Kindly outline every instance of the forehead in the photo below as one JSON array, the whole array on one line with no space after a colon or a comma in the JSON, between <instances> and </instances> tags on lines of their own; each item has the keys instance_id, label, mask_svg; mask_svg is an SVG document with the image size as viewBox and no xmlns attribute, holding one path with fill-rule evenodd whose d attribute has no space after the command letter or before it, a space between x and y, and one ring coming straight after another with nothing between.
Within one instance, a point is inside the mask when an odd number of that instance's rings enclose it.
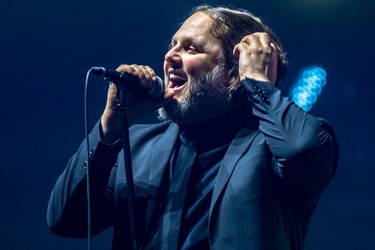
<instances>
[{"instance_id":1,"label":"forehead","mask_svg":"<svg viewBox=\"0 0 375 250\"><path fill-rule=\"evenodd\" d=\"M186 37L197 38L204 37L208 37L212 36L210 32L213 24L213 21L210 16L202 12L197 12L186 19L180 27L178 31L175 33L174 38Z\"/></svg>"}]
</instances>

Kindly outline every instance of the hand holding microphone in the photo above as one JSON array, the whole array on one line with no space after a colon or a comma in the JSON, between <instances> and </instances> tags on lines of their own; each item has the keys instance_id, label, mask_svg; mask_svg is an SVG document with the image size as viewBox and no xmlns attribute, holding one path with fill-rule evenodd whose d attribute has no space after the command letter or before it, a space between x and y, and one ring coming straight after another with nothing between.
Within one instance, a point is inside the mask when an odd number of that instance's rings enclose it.
<instances>
[{"instance_id":1,"label":"hand holding microphone","mask_svg":"<svg viewBox=\"0 0 375 250\"><path fill-rule=\"evenodd\" d=\"M165 90L163 82L155 73L153 69L148 66L138 65L130 65L124 64L119 66L116 70L109 70L99 67L93 67L92 71L94 74L108 78L111 82L108 89L106 106L101 118L101 124L103 136L102 140L107 143L112 143L121 137L121 123L122 121L120 112L117 108L117 93L118 89L123 87L126 88L127 118L129 126L144 115L164 106L172 100L174 93L172 90L167 89Z\"/></svg>"},{"instance_id":2,"label":"hand holding microphone","mask_svg":"<svg viewBox=\"0 0 375 250\"><path fill-rule=\"evenodd\" d=\"M135 77L128 73L124 72L120 72L113 70L107 70L102 67L92 67L91 69L93 74L106 78L110 80L118 86L122 86L126 88L126 86L135 87L139 82L147 89L147 93L149 97L153 98L157 98L161 97L164 93L164 84L161 78L157 76L152 76L151 88L147 82L141 80L139 77ZM150 68L151 72L153 70ZM144 66L147 67L149 66Z\"/></svg>"}]
</instances>

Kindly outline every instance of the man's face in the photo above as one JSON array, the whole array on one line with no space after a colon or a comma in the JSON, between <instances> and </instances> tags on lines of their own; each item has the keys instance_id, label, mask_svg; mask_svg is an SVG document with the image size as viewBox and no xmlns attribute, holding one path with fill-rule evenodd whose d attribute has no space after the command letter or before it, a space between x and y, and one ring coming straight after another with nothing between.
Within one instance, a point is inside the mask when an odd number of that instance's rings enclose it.
<instances>
[{"instance_id":1,"label":"man's face","mask_svg":"<svg viewBox=\"0 0 375 250\"><path fill-rule=\"evenodd\" d=\"M220 106L218 102L224 99L228 102L228 92L227 87L228 83L227 71L225 65L220 41L209 32L213 21L209 16L201 12L198 12L189 17L175 34L172 39L170 47L168 52L165 56L164 67L166 87L173 89L175 92L174 100L164 108L160 115L164 118L169 118L184 125L189 125L199 123L206 118L216 115Z\"/></svg>"}]
</instances>

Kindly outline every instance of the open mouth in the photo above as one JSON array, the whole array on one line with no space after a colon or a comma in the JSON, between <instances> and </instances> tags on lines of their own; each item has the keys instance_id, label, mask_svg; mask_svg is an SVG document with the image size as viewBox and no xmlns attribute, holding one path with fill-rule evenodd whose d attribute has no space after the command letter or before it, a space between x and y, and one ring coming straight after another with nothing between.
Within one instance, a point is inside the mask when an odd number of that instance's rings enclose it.
<instances>
[{"instance_id":1,"label":"open mouth","mask_svg":"<svg viewBox=\"0 0 375 250\"><path fill-rule=\"evenodd\" d=\"M186 84L187 80L187 78L181 75L173 73L172 72L169 76L169 83L168 87L174 90L176 90L180 89Z\"/></svg>"}]
</instances>

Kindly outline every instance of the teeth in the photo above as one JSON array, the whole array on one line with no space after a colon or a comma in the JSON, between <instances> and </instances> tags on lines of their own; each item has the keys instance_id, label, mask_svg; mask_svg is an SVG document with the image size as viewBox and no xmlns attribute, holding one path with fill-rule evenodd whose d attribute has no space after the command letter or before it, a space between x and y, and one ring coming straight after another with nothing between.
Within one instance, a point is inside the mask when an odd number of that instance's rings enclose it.
<instances>
[{"instance_id":1,"label":"teeth","mask_svg":"<svg viewBox=\"0 0 375 250\"><path fill-rule=\"evenodd\" d=\"M169 79L177 81L186 81L184 78L178 75L172 73L172 74L169 75Z\"/></svg>"}]
</instances>

